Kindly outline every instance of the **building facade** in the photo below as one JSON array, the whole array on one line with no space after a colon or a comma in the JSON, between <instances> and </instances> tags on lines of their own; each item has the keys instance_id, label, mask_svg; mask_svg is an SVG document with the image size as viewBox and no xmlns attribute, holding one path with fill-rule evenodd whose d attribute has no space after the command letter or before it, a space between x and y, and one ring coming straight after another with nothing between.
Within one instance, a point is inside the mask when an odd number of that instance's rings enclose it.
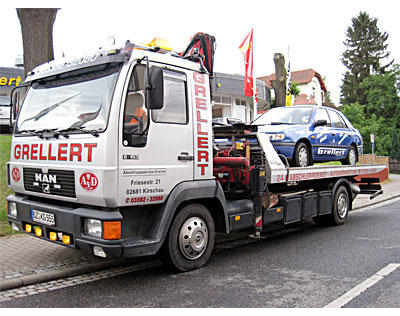
<instances>
[{"instance_id":1,"label":"building facade","mask_svg":"<svg viewBox=\"0 0 400 316\"><path fill-rule=\"evenodd\" d=\"M322 106L325 102L325 94L327 91L324 81L319 73L312 69L304 69L306 70L295 71L291 72L291 79L292 83L296 82L298 87L300 91L299 95L292 99L292 104L297 105L301 105L310 104ZM271 82L276 79L275 73L265 76L257 78L262 81L267 85L270 90L273 98L274 96L274 90L272 89Z\"/></svg>"},{"instance_id":2,"label":"building facade","mask_svg":"<svg viewBox=\"0 0 400 316\"><path fill-rule=\"evenodd\" d=\"M24 77L24 68L20 67L0 67L0 96L9 98L12 90L13 89L17 86L21 85L23 83Z\"/></svg>"},{"instance_id":3,"label":"building facade","mask_svg":"<svg viewBox=\"0 0 400 316\"><path fill-rule=\"evenodd\" d=\"M253 98L244 95L244 76L234 74L220 73L214 73L214 76L211 82L212 88L212 112L214 121L225 123L226 118L234 118L239 119L244 122L249 122L254 119L257 114L254 113ZM260 80L256 80L257 98L258 103L257 112L265 110L271 105L271 97L270 90L264 82Z\"/></svg>"}]
</instances>

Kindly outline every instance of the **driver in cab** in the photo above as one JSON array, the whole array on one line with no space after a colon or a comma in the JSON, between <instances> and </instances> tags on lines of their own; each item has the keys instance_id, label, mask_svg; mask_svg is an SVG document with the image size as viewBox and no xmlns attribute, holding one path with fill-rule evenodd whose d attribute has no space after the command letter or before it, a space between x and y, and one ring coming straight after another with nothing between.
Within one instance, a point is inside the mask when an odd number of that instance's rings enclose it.
<instances>
[{"instance_id":1,"label":"driver in cab","mask_svg":"<svg viewBox=\"0 0 400 316\"><path fill-rule=\"evenodd\" d=\"M124 123L132 133L141 133L144 129L144 128L147 123L147 110L145 106L143 91L136 91L134 92L130 92L127 96L125 111Z\"/></svg>"}]
</instances>

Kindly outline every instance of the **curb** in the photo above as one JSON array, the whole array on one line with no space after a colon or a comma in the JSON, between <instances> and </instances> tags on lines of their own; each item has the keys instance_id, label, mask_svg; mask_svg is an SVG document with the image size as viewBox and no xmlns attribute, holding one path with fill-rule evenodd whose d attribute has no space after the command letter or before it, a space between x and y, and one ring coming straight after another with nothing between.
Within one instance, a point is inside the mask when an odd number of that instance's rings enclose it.
<instances>
[{"instance_id":1,"label":"curb","mask_svg":"<svg viewBox=\"0 0 400 316\"><path fill-rule=\"evenodd\" d=\"M128 263L132 263L139 260L135 259L118 258L111 261L97 262L64 269L62 270L57 270L36 274L30 274L15 278L0 281L0 291L4 291L35 284L63 278L71 277L87 273L96 272L102 270L113 268L126 265ZM352 211L381 203L390 200L400 197L400 194L396 194L388 197L382 200L376 201L369 203L364 204L353 208Z\"/></svg>"},{"instance_id":2,"label":"curb","mask_svg":"<svg viewBox=\"0 0 400 316\"><path fill-rule=\"evenodd\" d=\"M392 195L385 198L381 200L377 201L373 201L369 203L366 203L362 205L358 206L352 208L352 211L367 207L375 205L380 203L385 202L392 199L399 198L400 196L400 194L395 194L397 195Z\"/></svg>"},{"instance_id":3,"label":"curb","mask_svg":"<svg viewBox=\"0 0 400 316\"><path fill-rule=\"evenodd\" d=\"M61 270L57 270L36 274L30 274L19 277L9 279L0 281L0 291L3 291L30 285L62 278L72 277L78 275L112 268L126 264L127 260L128 259L121 258L111 261L99 262L82 265L75 267L68 268Z\"/></svg>"}]
</instances>

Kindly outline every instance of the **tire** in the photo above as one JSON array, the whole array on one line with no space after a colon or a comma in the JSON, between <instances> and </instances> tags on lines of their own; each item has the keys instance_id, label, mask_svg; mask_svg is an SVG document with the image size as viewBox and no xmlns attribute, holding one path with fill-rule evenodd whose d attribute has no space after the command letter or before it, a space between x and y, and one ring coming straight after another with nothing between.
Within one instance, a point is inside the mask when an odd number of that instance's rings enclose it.
<instances>
[{"instance_id":1,"label":"tire","mask_svg":"<svg viewBox=\"0 0 400 316\"><path fill-rule=\"evenodd\" d=\"M337 189L335 193L333 204L333 211L331 215L330 213L330 223L333 225L340 225L344 224L348 216L348 214L350 207L350 203L349 194L345 186L341 185L337 188Z\"/></svg>"},{"instance_id":2,"label":"tire","mask_svg":"<svg viewBox=\"0 0 400 316\"><path fill-rule=\"evenodd\" d=\"M190 204L181 209L173 220L165 241L159 253L160 260L171 270L178 272L184 272L194 270L199 268L206 264L212 252L215 239L215 228L213 219L208 210L203 205L197 204Z\"/></svg>"},{"instance_id":3,"label":"tire","mask_svg":"<svg viewBox=\"0 0 400 316\"><path fill-rule=\"evenodd\" d=\"M296 145L293 160L293 165L296 167L305 167L310 165L311 160L310 151L308 147L305 143L301 142L300 142Z\"/></svg>"},{"instance_id":4,"label":"tire","mask_svg":"<svg viewBox=\"0 0 400 316\"><path fill-rule=\"evenodd\" d=\"M348 153L346 157L342 162L345 165L355 165L357 163L358 159L357 151L355 147L353 146L351 146Z\"/></svg>"},{"instance_id":5,"label":"tire","mask_svg":"<svg viewBox=\"0 0 400 316\"><path fill-rule=\"evenodd\" d=\"M313 220L317 225L324 226L335 226L342 225L347 221L348 214L350 207L350 203L349 194L345 186L341 185L337 189L334 196L333 204L332 213L330 214L314 217Z\"/></svg>"}]
</instances>

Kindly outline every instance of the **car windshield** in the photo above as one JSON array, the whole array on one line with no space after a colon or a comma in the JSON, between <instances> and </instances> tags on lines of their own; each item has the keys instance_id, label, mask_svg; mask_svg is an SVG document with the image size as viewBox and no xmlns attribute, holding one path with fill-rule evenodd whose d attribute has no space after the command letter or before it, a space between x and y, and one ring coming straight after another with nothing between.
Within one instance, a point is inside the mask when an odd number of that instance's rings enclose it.
<instances>
[{"instance_id":1,"label":"car windshield","mask_svg":"<svg viewBox=\"0 0 400 316\"><path fill-rule=\"evenodd\" d=\"M302 107L292 106L290 107L280 107L271 109L266 112L258 118L251 124L256 125L263 125L286 124L300 124L304 125L309 123L313 112L313 107Z\"/></svg>"},{"instance_id":2,"label":"car windshield","mask_svg":"<svg viewBox=\"0 0 400 316\"><path fill-rule=\"evenodd\" d=\"M39 80L33 83L27 93L18 118L16 132L22 132L27 131L32 132L48 130L67 130L72 128L81 127L89 130L104 131L107 125L109 111L115 86L119 73L120 65L114 64L104 64Z\"/></svg>"}]
</instances>

